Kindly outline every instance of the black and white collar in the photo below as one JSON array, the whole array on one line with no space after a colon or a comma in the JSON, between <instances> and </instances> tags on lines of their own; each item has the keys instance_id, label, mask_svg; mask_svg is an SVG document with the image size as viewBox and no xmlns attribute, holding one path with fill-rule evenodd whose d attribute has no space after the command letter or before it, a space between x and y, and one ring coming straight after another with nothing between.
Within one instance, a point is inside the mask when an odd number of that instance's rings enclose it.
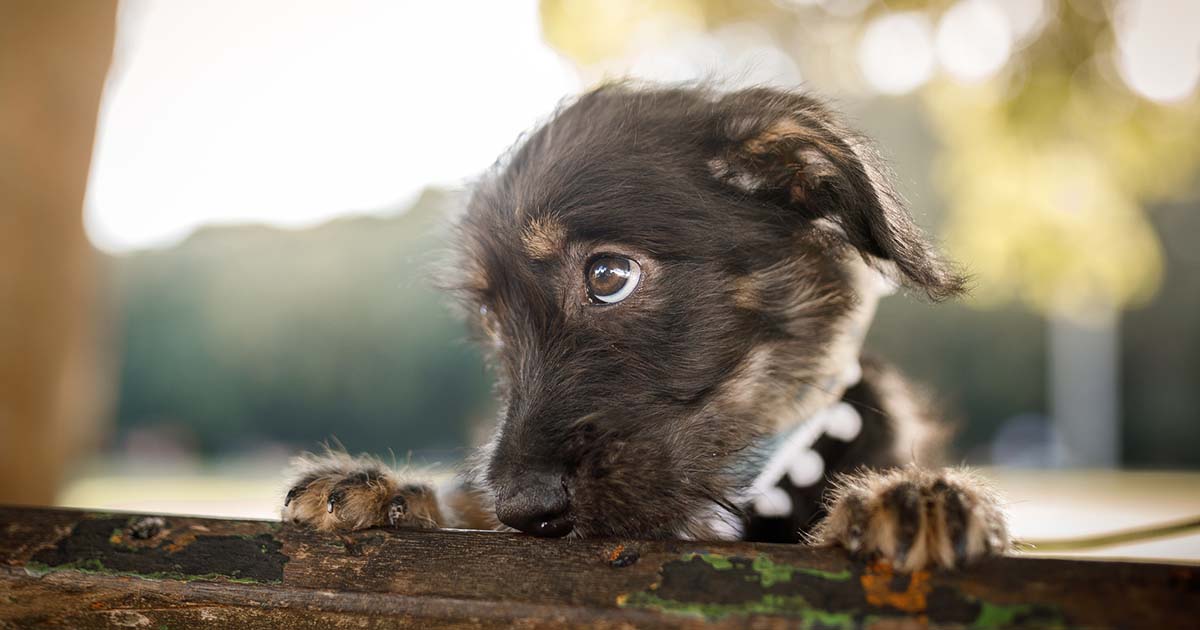
<instances>
[{"instance_id":1,"label":"black and white collar","mask_svg":"<svg viewBox=\"0 0 1200 630\"><path fill-rule=\"evenodd\" d=\"M826 476L826 463L816 446L825 436L836 442L850 444L862 433L863 420L858 411L842 399L846 391L861 381L862 371L859 360L863 344L879 300L895 291L896 284L872 267L860 262L852 267L859 302L840 333L832 340L822 376L814 386L806 387L782 413L777 425L777 433L764 441L747 461L758 467L757 472L751 471L745 477L753 476L753 482L732 502L755 516L767 518L787 518L797 509L787 488L808 488L820 484ZM711 520L715 532L733 538L741 537L743 526L733 515L715 514Z\"/></svg>"}]
</instances>

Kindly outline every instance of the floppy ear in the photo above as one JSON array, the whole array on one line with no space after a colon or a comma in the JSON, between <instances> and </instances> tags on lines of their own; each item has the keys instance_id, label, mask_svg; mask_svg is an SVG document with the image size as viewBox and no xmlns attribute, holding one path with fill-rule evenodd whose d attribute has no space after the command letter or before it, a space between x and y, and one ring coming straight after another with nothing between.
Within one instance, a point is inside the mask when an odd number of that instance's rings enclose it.
<instances>
[{"instance_id":1,"label":"floppy ear","mask_svg":"<svg viewBox=\"0 0 1200 630\"><path fill-rule=\"evenodd\" d=\"M937 254L913 221L900 196L891 185L888 170L867 140L845 128L824 105L808 97L766 89L751 89L730 94L719 101L718 108L722 122L716 157L708 164L716 177L750 194L769 198L800 213L810 221L835 227L845 240L868 258L893 262L905 285L922 290L935 301L962 293L966 281L951 265Z\"/></svg>"}]
</instances>

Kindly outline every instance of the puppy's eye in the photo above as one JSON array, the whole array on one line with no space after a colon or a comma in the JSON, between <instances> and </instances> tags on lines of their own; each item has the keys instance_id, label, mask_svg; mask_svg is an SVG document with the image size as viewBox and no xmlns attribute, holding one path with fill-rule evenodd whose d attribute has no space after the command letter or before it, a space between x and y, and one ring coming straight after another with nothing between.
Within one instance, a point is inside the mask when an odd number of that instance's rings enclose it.
<instances>
[{"instance_id":1,"label":"puppy's eye","mask_svg":"<svg viewBox=\"0 0 1200 630\"><path fill-rule=\"evenodd\" d=\"M586 281L589 297L595 302L610 304L620 302L629 296L638 285L641 275L641 267L637 262L627 257L615 255L602 255L595 258L590 262L586 271Z\"/></svg>"}]
</instances>

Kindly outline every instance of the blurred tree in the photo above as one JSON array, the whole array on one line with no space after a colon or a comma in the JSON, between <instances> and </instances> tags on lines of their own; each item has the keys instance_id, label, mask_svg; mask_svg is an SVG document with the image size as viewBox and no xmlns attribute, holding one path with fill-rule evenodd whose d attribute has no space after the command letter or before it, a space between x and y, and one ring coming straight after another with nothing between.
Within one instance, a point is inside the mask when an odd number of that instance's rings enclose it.
<instances>
[{"instance_id":1,"label":"blurred tree","mask_svg":"<svg viewBox=\"0 0 1200 630\"><path fill-rule=\"evenodd\" d=\"M333 437L353 451L393 452L402 462L412 448L446 464L457 460L468 441L469 421L487 417L488 378L476 353L464 343L466 332L434 287L443 223L457 196L429 190L409 208L393 217L350 217L306 230L283 230L257 226L212 227L200 231L175 248L116 257L112 262L123 355L118 414L123 430L170 428L209 454L256 447L264 441L283 441L293 447L310 448Z\"/></svg>"}]
</instances>

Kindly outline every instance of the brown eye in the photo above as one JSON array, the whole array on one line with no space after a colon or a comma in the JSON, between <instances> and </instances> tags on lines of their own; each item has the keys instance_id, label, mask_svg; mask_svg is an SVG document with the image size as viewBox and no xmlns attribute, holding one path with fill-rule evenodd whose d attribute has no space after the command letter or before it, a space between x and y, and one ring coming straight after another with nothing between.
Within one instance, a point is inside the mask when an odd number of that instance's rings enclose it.
<instances>
[{"instance_id":1,"label":"brown eye","mask_svg":"<svg viewBox=\"0 0 1200 630\"><path fill-rule=\"evenodd\" d=\"M629 296L638 285L641 275L641 267L637 262L627 257L612 255L601 255L590 262L586 271L586 280L589 297L595 301L610 304L619 302Z\"/></svg>"}]
</instances>

